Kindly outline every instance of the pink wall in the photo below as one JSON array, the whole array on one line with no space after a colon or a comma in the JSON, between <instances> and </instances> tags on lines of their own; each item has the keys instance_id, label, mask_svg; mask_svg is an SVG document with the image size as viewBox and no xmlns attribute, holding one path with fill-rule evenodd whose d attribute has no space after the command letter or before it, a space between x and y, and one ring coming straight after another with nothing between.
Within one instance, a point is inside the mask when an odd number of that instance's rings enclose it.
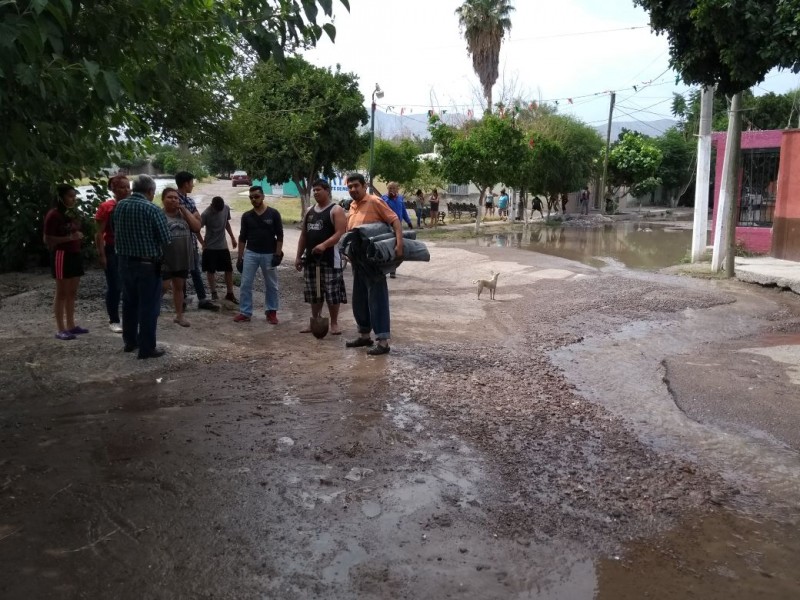
<instances>
[{"instance_id":1,"label":"pink wall","mask_svg":"<svg viewBox=\"0 0 800 600\"><path fill-rule=\"evenodd\" d=\"M764 227L736 227L736 240L743 244L745 248L753 252L768 254L772 246L772 228ZM712 142L717 150L715 171L714 202L711 237L712 241L716 227L720 188L723 177L723 166L727 136L727 132L717 132L712 134ZM741 149L780 148L783 134L783 130L770 130L766 131L746 131L742 133ZM740 198L737 196L737 211Z\"/></svg>"},{"instance_id":2,"label":"pink wall","mask_svg":"<svg viewBox=\"0 0 800 600\"><path fill-rule=\"evenodd\" d=\"M781 153L777 186L777 197L774 218L771 255L781 259L800 261L800 129L784 131L782 138Z\"/></svg>"}]
</instances>

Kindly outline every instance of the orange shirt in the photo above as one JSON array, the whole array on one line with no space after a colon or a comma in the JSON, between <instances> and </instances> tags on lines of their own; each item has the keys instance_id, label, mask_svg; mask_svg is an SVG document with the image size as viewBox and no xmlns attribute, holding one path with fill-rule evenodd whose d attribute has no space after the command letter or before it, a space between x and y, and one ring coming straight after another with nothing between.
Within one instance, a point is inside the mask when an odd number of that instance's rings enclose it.
<instances>
[{"instance_id":1,"label":"orange shirt","mask_svg":"<svg viewBox=\"0 0 800 600\"><path fill-rule=\"evenodd\" d=\"M359 201L353 200L350 206L347 227L348 232L357 226L379 222L383 222L392 225L398 218L395 212L380 198L376 196L367 194L363 199Z\"/></svg>"}]
</instances>

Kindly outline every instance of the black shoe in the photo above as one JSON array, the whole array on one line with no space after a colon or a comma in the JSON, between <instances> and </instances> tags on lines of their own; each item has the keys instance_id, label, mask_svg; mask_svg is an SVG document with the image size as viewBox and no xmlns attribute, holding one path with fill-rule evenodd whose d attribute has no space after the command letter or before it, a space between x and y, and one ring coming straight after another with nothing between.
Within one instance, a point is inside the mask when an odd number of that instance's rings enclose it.
<instances>
[{"instance_id":1,"label":"black shoe","mask_svg":"<svg viewBox=\"0 0 800 600\"><path fill-rule=\"evenodd\" d=\"M393 272L389 274L389 277L393 279L395 279L396 278L396 274Z\"/></svg>"},{"instance_id":2,"label":"black shoe","mask_svg":"<svg viewBox=\"0 0 800 600\"><path fill-rule=\"evenodd\" d=\"M353 340L346 341L346 347L351 348L359 347L372 346L375 342L370 338L366 338L360 337Z\"/></svg>"},{"instance_id":3,"label":"black shoe","mask_svg":"<svg viewBox=\"0 0 800 600\"><path fill-rule=\"evenodd\" d=\"M127 344L127 342L124 346L124 352L128 353L133 352L133 351L138 349L138 344Z\"/></svg>"},{"instance_id":4,"label":"black shoe","mask_svg":"<svg viewBox=\"0 0 800 600\"><path fill-rule=\"evenodd\" d=\"M198 303L198 309L208 310L216 312L220 310L219 306L214 304L208 300L204 300Z\"/></svg>"},{"instance_id":5,"label":"black shoe","mask_svg":"<svg viewBox=\"0 0 800 600\"><path fill-rule=\"evenodd\" d=\"M376 356L390 353L390 348L388 344L379 344L367 351L367 355Z\"/></svg>"},{"instance_id":6,"label":"black shoe","mask_svg":"<svg viewBox=\"0 0 800 600\"><path fill-rule=\"evenodd\" d=\"M144 359L157 358L161 357L165 354L165 350L158 348L148 354L138 354L137 359Z\"/></svg>"}]
</instances>

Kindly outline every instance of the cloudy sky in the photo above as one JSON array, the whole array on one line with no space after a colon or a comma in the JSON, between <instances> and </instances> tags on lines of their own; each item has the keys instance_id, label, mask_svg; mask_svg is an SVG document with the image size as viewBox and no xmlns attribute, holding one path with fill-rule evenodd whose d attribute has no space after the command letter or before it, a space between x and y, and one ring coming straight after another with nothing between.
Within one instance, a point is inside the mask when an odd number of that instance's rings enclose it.
<instances>
[{"instance_id":1,"label":"cloudy sky","mask_svg":"<svg viewBox=\"0 0 800 600\"><path fill-rule=\"evenodd\" d=\"M614 120L653 120L670 117L672 92L685 93L689 88L676 82L676 74L670 70L667 40L650 32L646 13L628 0L561 0L551 1L516 0L510 36L506 38L500 56L500 77L494 89L495 100L504 92L534 100L557 101L561 112L573 114L593 125L607 120L610 89L616 91L618 108ZM314 64L334 67L338 62L344 70L359 74L362 92L368 100L377 82L386 93L378 108L417 113L433 109L463 112L471 108L479 115L480 91L454 12L460 0L350 0L351 13L335 3L336 44L325 41L305 56ZM772 72L756 91L757 95L768 91L781 92L800 87L800 75Z\"/></svg>"}]
</instances>

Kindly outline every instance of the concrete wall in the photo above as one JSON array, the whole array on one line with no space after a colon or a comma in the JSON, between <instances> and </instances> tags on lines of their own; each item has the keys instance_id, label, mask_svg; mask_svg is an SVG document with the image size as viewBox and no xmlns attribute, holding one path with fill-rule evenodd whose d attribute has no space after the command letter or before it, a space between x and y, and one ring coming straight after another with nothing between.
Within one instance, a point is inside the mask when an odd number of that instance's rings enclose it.
<instances>
[{"instance_id":1,"label":"concrete wall","mask_svg":"<svg viewBox=\"0 0 800 600\"><path fill-rule=\"evenodd\" d=\"M749 251L764 254L769 254L772 247L773 228L767 227L740 227L736 226L736 241L741 244ZM721 184L723 177L723 166L727 133L723 132L712 133L712 142L717 149L714 185L714 203L712 228L709 239L713 240L718 216L719 198ZM780 148L783 130L769 130L767 131L746 131L742 133L741 146L742 150L769 148ZM741 178L737 195L737 205L735 209L738 213L741 196ZM781 165L783 161L783 155L781 155Z\"/></svg>"},{"instance_id":2,"label":"concrete wall","mask_svg":"<svg viewBox=\"0 0 800 600\"><path fill-rule=\"evenodd\" d=\"M777 197L774 218L773 235L771 247L771 255L777 258L796 261L800 261L800 130L788 130L783 132L781 146L781 151L778 178Z\"/></svg>"}]
</instances>

